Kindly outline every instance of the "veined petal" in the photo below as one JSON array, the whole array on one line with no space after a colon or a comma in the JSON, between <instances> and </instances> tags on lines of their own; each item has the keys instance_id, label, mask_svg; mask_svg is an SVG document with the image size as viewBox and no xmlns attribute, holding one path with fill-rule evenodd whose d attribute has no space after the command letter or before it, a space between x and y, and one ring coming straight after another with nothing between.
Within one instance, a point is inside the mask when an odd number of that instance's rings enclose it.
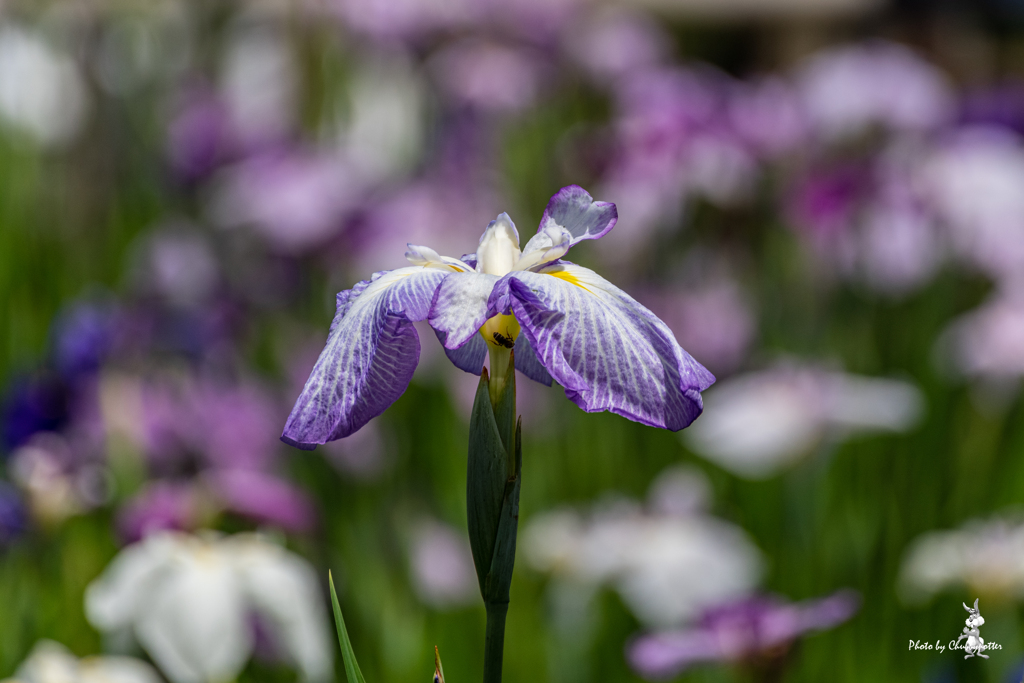
<instances>
[{"instance_id":1,"label":"veined petal","mask_svg":"<svg viewBox=\"0 0 1024 683\"><path fill-rule=\"evenodd\" d=\"M592 196L579 186L572 185L560 189L550 200L541 219L537 235L529 241L523 250L524 258L533 251L549 249L561 243L557 236L563 229L570 235L569 248L583 240L600 238L612 229L617 221L617 207L612 203L593 200Z\"/></svg>"},{"instance_id":2,"label":"veined petal","mask_svg":"<svg viewBox=\"0 0 1024 683\"><path fill-rule=\"evenodd\" d=\"M498 277L490 274L471 272L469 273L453 273L446 278L437 290L429 312L429 323L435 330L443 335L441 339L446 349L458 349L473 337L488 318L488 300Z\"/></svg>"},{"instance_id":3,"label":"veined petal","mask_svg":"<svg viewBox=\"0 0 1024 683\"><path fill-rule=\"evenodd\" d=\"M669 328L652 313L621 290L588 269L564 261L538 272L516 271L497 282L489 302L492 314L512 309L540 362L555 380L565 387L567 396L587 412L609 411L648 425L679 430L690 424L702 411L700 392L715 382L712 375L679 346Z\"/></svg>"},{"instance_id":4,"label":"veined petal","mask_svg":"<svg viewBox=\"0 0 1024 683\"><path fill-rule=\"evenodd\" d=\"M511 271L520 257L519 236L514 224L507 213L502 213L488 225L481 237L476 253L477 261L477 268L479 272L501 276Z\"/></svg>"},{"instance_id":5,"label":"veined petal","mask_svg":"<svg viewBox=\"0 0 1024 683\"><path fill-rule=\"evenodd\" d=\"M456 349L443 348L450 361L458 368L466 372L479 376L483 368L484 362L487 356L487 345L482 336L476 334L462 346ZM434 330L439 340L444 347L447 334Z\"/></svg>"},{"instance_id":6,"label":"veined petal","mask_svg":"<svg viewBox=\"0 0 1024 683\"><path fill-rule=\"evenodd\" d=\"M526 335L520 334L515 343L514 352L514 363L517 370L530 379L550 387L553 381L551 376L537 357ZM483 347L486 351L486 341Z\"/></svg>"},{"instance_id":7,"label":"veined petal","mask_svg":"<svg viewBox=\"0 0 1024 683\"><path fill-rule=\"evenodd\" d=\"M452 274L448 269L412 267L376 273L370 281L361 282L347 293L339 294L337 311L326 345L290 415L281 438L287 443L304 449L352 434L372 418L380 414L403 393L408 385L419 358L418 336L411 322L425 319L436 291L443 280Z\"/></svg>"},{"instance_id":8,"label":"veined petal","mask_svg":"<svg viewBox=\"0 0 1024 683\"><path fill-rule=\"evenodd\" d=\"M405 254L406 259L414 265L426 267L435 267L452 269L458 272L472 272L475 268L475 263L471 266L459 259L440 255L434 250L428 247L410 244L406 244L408 249Z\"/></svg>"}]
</instances>

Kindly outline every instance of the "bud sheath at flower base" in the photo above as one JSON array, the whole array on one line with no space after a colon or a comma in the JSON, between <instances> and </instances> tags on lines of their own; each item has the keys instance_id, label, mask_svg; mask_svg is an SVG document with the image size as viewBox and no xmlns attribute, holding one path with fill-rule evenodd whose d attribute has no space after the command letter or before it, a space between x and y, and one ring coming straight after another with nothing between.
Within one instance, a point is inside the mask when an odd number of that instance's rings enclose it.
<instances>
[{"instance_id":1,"label":"bud sheath at flower base","mask_svg":"<svg viewBox=\"0 0 1024 683\"><path fill-rule=\"evenodd\" d=\"M478 387L471 418L467 481L467 509L470 542L479 583L487 614L484 672L484 683L498 683L501 678L505 617L508 609L509 591L513 570L518 520L518 506L521 478L521 426L516 419L515 400L515 372L511 349L494 349L498 353L508 350L508 360L504 365L504 376L495 393L495 380L484 369Z\"/></svg>"}]
</instances>

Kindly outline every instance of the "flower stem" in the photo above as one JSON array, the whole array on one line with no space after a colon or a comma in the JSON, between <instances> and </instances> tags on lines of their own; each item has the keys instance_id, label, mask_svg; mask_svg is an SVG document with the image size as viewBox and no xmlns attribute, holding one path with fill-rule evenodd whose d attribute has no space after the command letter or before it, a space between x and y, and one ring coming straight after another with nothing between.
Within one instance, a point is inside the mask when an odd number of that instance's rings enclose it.
<instances>
[{"instance_id":1,"label":"flower stem","mask_svg":"<svg viewBox=\"0 0 1024 683\"><path fill-rule=\"evenodd\" d=\"M489 602L485 604L487 617L486 624L483 683L500 683L502 678L502 668L505 624L508 607L508 603Z\"/></svg>"},{"instance_id":2,"label":"flower stem","mask_svg":"<svg viewBox=\"0 0 1024 683\"><path fill-rule=\"evenodd\" d=\"M512 352L511 348L498 347L488 343L490 365L489 369L490 379L490 383L489 388L492 405L497 405L498 401L504 390L507 375Z\"/></svg>"}]
</instances>

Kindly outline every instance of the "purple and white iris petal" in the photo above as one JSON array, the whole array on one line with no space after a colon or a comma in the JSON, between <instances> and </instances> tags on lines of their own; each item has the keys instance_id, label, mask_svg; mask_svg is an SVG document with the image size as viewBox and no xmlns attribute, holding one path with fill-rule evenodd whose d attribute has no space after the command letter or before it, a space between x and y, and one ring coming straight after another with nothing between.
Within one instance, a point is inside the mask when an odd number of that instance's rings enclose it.
<instances>
[{"instance_id":1,"label":"purple and white iris petal","mask_svg":"<svg viewBox=\"0 0 1024 683\"><path fill-rule=\"evenodd\" d=\"M538 231L538 236L554 227L561 227L568 231L572 238L569 246L574 245L583 240L597 239L608 233L617 222L617 210L615 204L593 200L592 196L579 186L571 185L561 189L550 200L543 214ZM524 253L531 251L531 244L527 243Z\"/></svg>"},{"instance_id":2,"label":"purple and white iris petal","mask_svg":"<svg viewBox=\"0 0 1024 683\"><path fill-rule=\"evenodd\" d=\"M528 378L544 385L550 387L553 381L551 376L538 358L526 335L520 335L515 342L514 357L515 368Z\"/></svg>"},{"instance_id":3,"label":"purple and white iris petal","mask_svg":"<svg viewBox=\"0 0 1024 683\"><path fill-rule=\"evenodd\" d=\"M493 275L471 272L473 273L451 273L438 287L429 311L429 323L435 329L446 349L457 349L474 337L490 316L488 312L488 300L499 277Z\"/></svg>"},{"instance_id":4,"label":"purple and white iris petal","mask_svg":"<svg viewBox=\"0 0 1024 683\"><path fill-rule=\"evenodd\" d=\"M482 336L476 334L458 349L450 349L445 346L447 333L434 331L441 343L448 358L458 368L473 375L480 375L483 369L484 361L487 356L487 345ZM517 368L519 363L517 358Z\"/></svg>"},{"instance_id":5,"label":"purple and white iris petal","mask_svg":"<svg viewBox=\"0 0 1024 683\"><path fill-rule=\"evenodd\" d=\"M426 319L435 291L450 271L434 268L409 267L377 274L369 281L358 284L347 297L338 296L338 309L327 343L287 421L282 438L288 444L309 450L327 441L348 436L381 413L403 393L408 385L419 358L418 336L411 322Z\"/></svg>"},{"instance_id":6,"label":"purple and white iris petal","mask_svg":"<svg viewBox=\"0 0 1024 683\"><path fill-rule=\"evenodd\" d=\"M678 431L691 423L703 410L699 393L714 382L714 377L678 345L669 328L630 296L590 270L564 262L538 272L513 272L498 282L490 299L492 314L512 309L538 358L550 375L566 389L566 395L588 413L607 410L644 424Z\"/></svg>"}]
</instances>

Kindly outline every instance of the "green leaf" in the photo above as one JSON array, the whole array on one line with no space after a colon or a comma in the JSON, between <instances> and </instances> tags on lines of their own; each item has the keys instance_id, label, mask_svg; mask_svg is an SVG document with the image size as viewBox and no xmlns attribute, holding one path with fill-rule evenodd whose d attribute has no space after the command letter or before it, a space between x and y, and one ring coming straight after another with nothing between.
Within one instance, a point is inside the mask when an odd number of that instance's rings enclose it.
<instances>
[{"instance_id":1,"label":"green leaf","mask_svg":"<svg viewBox=\"0 0 1024 683\"><path fill-rule=\"evenodd\" d=\"M366 683L360 670L349 638L336 593L332 575L329 570L329 581L333 610L348 683Z\"/></svg>"}]
</instances>

